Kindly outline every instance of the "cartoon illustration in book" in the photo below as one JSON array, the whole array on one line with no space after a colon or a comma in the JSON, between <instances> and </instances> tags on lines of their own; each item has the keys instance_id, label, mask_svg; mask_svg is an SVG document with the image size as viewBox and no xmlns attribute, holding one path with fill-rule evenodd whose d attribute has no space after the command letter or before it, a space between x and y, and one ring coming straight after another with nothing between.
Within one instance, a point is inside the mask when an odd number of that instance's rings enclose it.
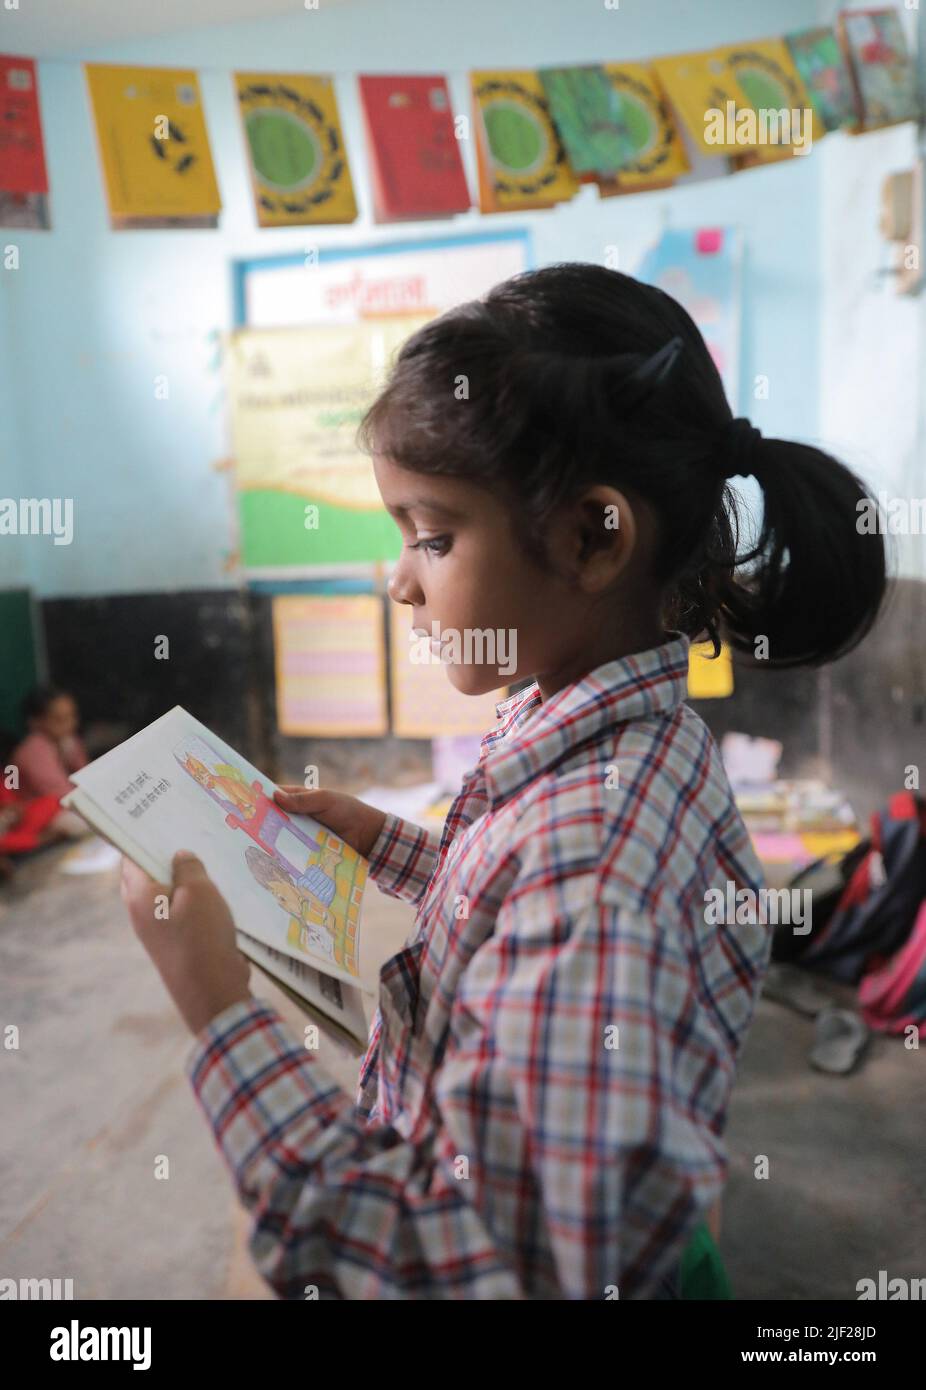
<instances>
[{"instance_id":1,"label":"cartoon illustration in book","mask_svg":"<svg viewBox=\"0 0 926 1390\"><path fill-rule=\"evenodd\" d=\"M206 789L215 792L218 799L226 801L237 807L247 818L253 817L257 809L257 802L252 788L248 785L240 771L228 764L218 764L214 773L201 761L190 753L182 763L186 770Z\"/></svg>"},{"instance_id":2,"label":"cartoon illustration in book","mask_svg":"<svg viewBox=\"0 0 926 1390\"><path fill-rule=\"evenodd\" d=\"M193 736L174 748L174 756L187 773L226 811L226 824L233 828L243 829L266 853L279 859L287 872L298 878L303 866L288 859L287 851L276 845L283 831L287 831L287 843L291 844L290 835L304 844L307 854L317 853L319 844L268 797L260 781L249 783L240 769L227 762L201 738Z\"/></svg>"},{"instance_id":3,"label":"cartoon illustration in book","mask_svg":"<svg viewBox=\"0 0 926 1390\"><path fill-rule=\"evenodd\" d=\"M330 850L322 850L318 864L308 866L304 873L294 877L285 871L277 860L253 845L244 851L247 865L257 882L271 893L282 908L300 924L300 948L334 961L334 948L337 926L336 917L328 910L336 892L336 884L332 869L337 861Z\"/></svg>"},{"instance_id":4,"label":"cartoon illustration in book","mask_svg":"<svg viewBox=\"0 0 926 1390\"><path fill-rule=\"evenodd\" d=\"M356 936L364 876L363 867L344 865L341 882L337 872L344 859L343 842L322 826L314 836L269 799L260 780L249 780L243 772L198 735L190 735L173 748L175 759L185 771L225 813L226 826L244 830L254 843L245 850L246 865L257 882L269 891L290 917L287 939L291 945L330 960L354 974L359 973Z\"/></svg>"}]
</instances>

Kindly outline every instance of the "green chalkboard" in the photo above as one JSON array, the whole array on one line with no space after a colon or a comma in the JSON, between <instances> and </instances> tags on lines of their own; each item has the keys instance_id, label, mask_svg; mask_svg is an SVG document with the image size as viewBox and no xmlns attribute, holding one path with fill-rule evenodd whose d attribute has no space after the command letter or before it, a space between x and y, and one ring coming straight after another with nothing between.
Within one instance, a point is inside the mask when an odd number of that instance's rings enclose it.
<instances>
[{"instance_id":1,"label":"green chalkboard","mask_svg":"<svg viewBox=\"0 0 926 1390\"><path fill-rule=\"evenodd\" d=\"M26 589L0 590L0 732L19 737L24 731L20 715L21 702L26 693L43 678L44 666L43 645L37 629L36 607L31 591Z\"/></svg>"}]
</instances>

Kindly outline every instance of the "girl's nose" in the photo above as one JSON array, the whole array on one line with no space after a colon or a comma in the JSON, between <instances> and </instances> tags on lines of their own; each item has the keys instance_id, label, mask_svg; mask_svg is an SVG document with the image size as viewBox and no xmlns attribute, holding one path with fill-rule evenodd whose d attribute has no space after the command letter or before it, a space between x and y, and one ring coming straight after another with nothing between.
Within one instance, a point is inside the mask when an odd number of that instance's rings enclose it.
<instances>
[{"instance_id":1,"label":"girl's nose","mask_svg":"<svg viewBox=\"0 0 926 1390\"><path fill-rule=\"evenodd\" d=\"M387 593L395 603L412 604L419 607L423 606L424 598L421 588L406 564L403 554L387 584Z\"/></svg>"}]
</instances>

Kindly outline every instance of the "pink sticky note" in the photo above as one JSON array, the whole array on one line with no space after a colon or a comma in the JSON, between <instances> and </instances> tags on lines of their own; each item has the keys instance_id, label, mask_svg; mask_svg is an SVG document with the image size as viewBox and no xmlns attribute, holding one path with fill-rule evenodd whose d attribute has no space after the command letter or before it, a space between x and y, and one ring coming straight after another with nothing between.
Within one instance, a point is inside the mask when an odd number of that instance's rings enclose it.
<instances>
[{"instance_id":1,"label":"pink sticky note","mask_svg":"<svg viewBox=\"0 0 926 1390\"><path fill-rule=\"evenodd\" d=\"M708 255L718 254L722 249L724 233L722 228L702 229L696 232L695 237L696 250L699 254Z\"/></svg>"},{"instance_id":2,"label":"pink sticky note","mask_svg":"<svg viewBox=\"0 0 926 1390\"><path fill-rule=\"evenodd\" d=\"M760 860L770 864L791 863L802 865L809 863L812 857L797 834L774 832L757 832L751 836L756 853Z\"/></svg>"}]
</instances>

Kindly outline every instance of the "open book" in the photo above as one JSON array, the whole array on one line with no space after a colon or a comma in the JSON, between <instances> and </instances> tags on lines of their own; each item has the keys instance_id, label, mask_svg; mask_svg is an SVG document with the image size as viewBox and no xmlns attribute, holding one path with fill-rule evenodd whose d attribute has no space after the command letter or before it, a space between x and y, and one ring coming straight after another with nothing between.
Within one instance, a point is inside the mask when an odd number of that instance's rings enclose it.
<instances>
[{"instance_id":1,"label":"open book","mask_svg":"<svg viewBox=\"0 0 926 1390\"><path fill-rule=\"evenodd\" d=\"M274 784L179 705L122 744L72 776L76 787L62 801L157 881L170 883L172 855L181 848L195 853L228 903L236 924L238 947L312 1018L320 1016L354 1052L366 1045L367 1029L360 978L360 913L368 862L329 830L308 817L288 814L272 801Z\"/></svg>"}]
</instances>

